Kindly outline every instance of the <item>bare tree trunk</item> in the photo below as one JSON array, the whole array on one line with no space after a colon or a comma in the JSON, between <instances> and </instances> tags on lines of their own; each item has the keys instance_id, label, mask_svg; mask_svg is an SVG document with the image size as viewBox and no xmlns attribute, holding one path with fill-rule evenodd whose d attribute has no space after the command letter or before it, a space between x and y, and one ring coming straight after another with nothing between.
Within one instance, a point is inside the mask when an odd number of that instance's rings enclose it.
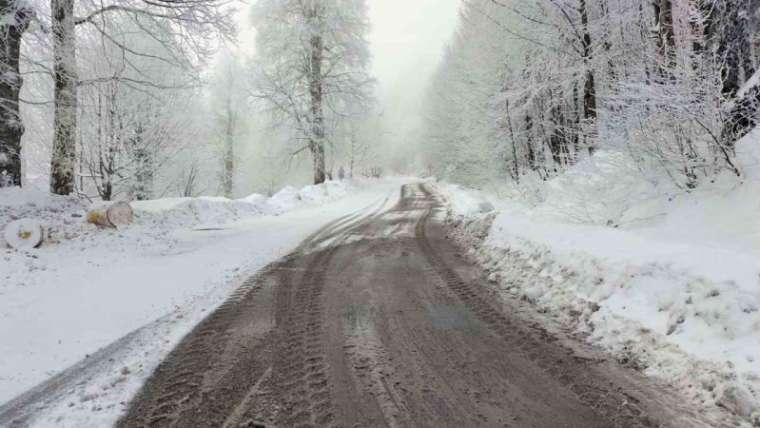
<instances>
[{"instance_id":1,"label":"bare tree trunk","mask_svg":"<svg viewBox=\"0 0 760 428\"><path fill-rule=\"evenodd\" d=\"M610 82L616 82L617 78L617 74L615 69L615 65L611 51L612 51L612 44L611 40L612 34L610 29L611 27L611 20L607 0L602 0L599 5L601 10L602 17L603 33L602 37L603 39L603 46L605 54L607 57L607 76Z\"/></svg>"},{"instance_id":2,"label":"bare tree trunk","mask_svg":"<svg viewBox=\"0 0 760 428\"><path fill-rule=\"evenodd\" d=\"M233 145L234 139L232 134L232 130L228 130L225 140L224 167L223 186L224 193L227 198L232 198L233 196L234 159L234 149Z\"/></svg>"},{"instance_id":3,"label":"bare tree trunk","mask_svg":"<svg viewBox=\"0 0 760 428\"><path fill-rule=\"evenodd\" d=\"M564 150L562 146L565 143L561 128L563 125L563 121L561 109L560 105L553 105L548 109L549 119L552 126L547 142L555 165L555 171L559 171L566 165L566 161L563 157ZM550 90L547 98L553 102L560 99L562 95L556 96Z\"/></svg>"},{"instance_id":4,"label":"bare tree trunk","mask_svg":"<svg viewBox=\"0 0 760 428\"><path fill-rule=\"evenodd\" d=\"M237 128L237 114L233 106L232 95L233 88L230 86L227 90L225 108L226 120L223 161L224 159L223 174L223 187L224 195L228 198L233 198L235 165L234 158L234 145Z\"/></svg>"},{"instance_id":5,"label":"bare tree trunk","mask_svg":"<svg viewBox=\"0 0 760 428\"><path fill-rule=\"evenodd\" d=\"M133 160L135 164L135 181L133 191L133 195L136 200L147 200L151 199L153 191L154 169L155 169L153 153L148 145L145 141L145 130L142 123L138 123L135 129L134 135L131 139L131 148Z\"/></svg>"},{"instance_id":6,"label":"bare tree trunk","mask_svg":"<svg viewBox=\"0 0 760 428\"><path fill-rule=\"evenodd\" d=\"M572 142L573 154L571 159L573 164L577 163L579 159L581 148L581 135L583 131L581 127L582 122L581 115L579 108L579 86L576 81L573 85L572 107L571 109L573 125L572 134Z\"/></svg>"},{"instance_id":7,"label":"bare tree trunk","mask_svg":"<svg viewBox=\"0 0 760 428\"><path fill-rule=\"evenodd\" d=\"M518 185L520 182L520 174L517 151L517 144L511 118L510 107L508 99L505 103L506 113L506 118L508 127L510 134L513 162L513 178Z\"/></svg>"},{"instance_id":8,"label":"bare tree trunk","mask_svg":"<svg viewBox=\"0 0 760 428\"><path fill-rule=\"evenodd\" d=\"M310 73L309 84L311 103L312 126L309 144L313 160L314 176L314 184L321 184L326 180L325 153L325 136L323 102L323 79L322 70L323 52L324 48L319 21L319 14L317 2L313 2L311 7L309 19L310 19L313 33L310 40Z\"/></svg>"},{"instance_id":9,"label":"bare tree trunk","mask_svg":"<svg viewBox=\"0 0 760 428\"><path fill-rule=\"evenodd\" d=\"M589 17L586 2L586 0L580 0L579 7L579 12L581 16L583 59L586 71L584 87L583 108L583 121L586 126L586 132L584 133L589 154L593 155L596 149L596 143L595 139L596 133L597 105L597 101L595 77L592 67L593 56L592 45L592 40L589 25Z\"/></svg>"},{"instance_id":10,"label":"bare tree trunk","mask_svg":"<svg viewBox=\"0 0 760 428\"><path fill-rule=\"evenodd\" d=\"M54 126L53 147L51 163L51 192L55 194L66 195L74 191L74 182L76 158L77 110L77 82L78 78L76 58L74 0L51 0L53 44L54 56Z\"/></svg>"},{"instance_id":11,"label":"bare tree trunk","mask_svg":"<svg viewBox=\"0 0 760 428\"><path fill-rule=\"evenodd\" d=\"M533 142L533 122L532 118L529 113L525 118L525 127L526 141L527 159L529 168L533 171L539 171L537 163L536 155Z\"/></svg>"},{"instance_id":12,"label":"bare tree trunk","mask_svg":"<svg viewBox=\"0 0 760 428\"><path fill-rule=\"evenodd\" d=\"M656 22L657 34L656 40L657 48L659 76L663 85L674 84L677 79L676 75L677 61L675 25L674 21L672 0L658 0L652 3ZM683 172L687 188L694 189L698 185L696 174L693 167L694 157L689 149L691 142L688 137L682 131L680 126L674 126L674 135L678 149L684 163Z\"/></svg>"},{"instance_id":13,"label":"bare tree trunk","mask_svg":"<svg viewBox=\"0 0 760 428\"><path fill-rule=\"evenodd\" d=\"M654 2L653 5L655 10L656 26L658 28L657 41L657 47L660 58L660 73L662 77L672 76L672 71L676 66L676 50L675 35L673 17L673 6L671 0L659 0L659 2Z\"/></svg>"},{"instance_id":14,"label":"bare tree trunk","mask_svg":"<svg viewBox=\"0 0 760 428\"><path fill-rule=\"evenodd\" d=\"M704 30L706 42L712 44L713 50L721 55L719 59L723 66L721 72L723 97L731 103L721 134L721 144L733 155L735 143L755 128L760 120L760 88L757 84L740 95L740 89L757 71L753 59L753 35L758 33L760 25L752 18L755 12L760 6L760 0L738 0L730 2L720 1L713 4L707 3L703 5L706 21Z\"/></svg>"},{"instance_id":15,"label":"bare tree trunk","mask_svg":"<svg viewBox=\"0 0 760 428\"><path fill-rule=\"evenodd\" d=\"M26 8L16 9L17 2L12 0L0 0L0 10L5 12L13 11L10 17L6 17L0 28L0 89L0 173L5 172L6 178L0 177L0 188L4 185L21 186L22 182L21 147L21 138L24 132L24 128L19 113L19 93L22 83L22 79L19 74L20 47L23 33L28 27L32 12Z\"/></svg>"}]
</instances>

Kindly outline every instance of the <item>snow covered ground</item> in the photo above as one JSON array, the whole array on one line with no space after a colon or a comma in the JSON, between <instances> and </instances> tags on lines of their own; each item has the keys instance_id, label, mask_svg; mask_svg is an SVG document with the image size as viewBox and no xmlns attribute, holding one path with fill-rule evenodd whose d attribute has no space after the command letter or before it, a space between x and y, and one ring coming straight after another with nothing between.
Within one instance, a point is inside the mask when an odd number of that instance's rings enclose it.
<instances>
[{"instance_id":1,"label":"snow covered ground","mask_svg":"<svg viewBox=\"0 0 760 428\"><path fill-rule=\"evenodd\" d=\"M727 407L755 423L760 423L760 132L756 132L738 145L738 158L745 174L740 184L735 177L725 176L690 193L665 192L618 163L613 155L602 153L548 184L543 194L512 195L508 199L443 183L438 185L450 204L450 218L459 238L473 247L471 252L491 273L490 279L508 295L527 299L614 354L620 360L670 382L699 402ZM497 207L492 213L486 200Z\"/></svg>"},{"instance_id":2,"label":"snow covered ground","mask_svg":"<svg viewBox=\"0 0 760 428\"><path fill-rule=\"evenodd\" d=\"M1 404L85 358L124 336L117 350L100 363L81 385L72 386L51 408L40 409L34 423L40 426L106 426L114 422L127 402L158 363L191 328L256 271L291 251L301 240L327 222L390 196L395 201L402 178L309 186L300 190L287 188L270 198L255 195L236 201L219 198L179 198L134 203L136 224L119 230L99 229L84 222L85 204L74 198L60 198L27 189L5 189L0 192L0 226L17 217L42 218L51 229L49 241L39 249L24 254L8 249L0 242L0 399Z\"/></svg>"}]
</instances>

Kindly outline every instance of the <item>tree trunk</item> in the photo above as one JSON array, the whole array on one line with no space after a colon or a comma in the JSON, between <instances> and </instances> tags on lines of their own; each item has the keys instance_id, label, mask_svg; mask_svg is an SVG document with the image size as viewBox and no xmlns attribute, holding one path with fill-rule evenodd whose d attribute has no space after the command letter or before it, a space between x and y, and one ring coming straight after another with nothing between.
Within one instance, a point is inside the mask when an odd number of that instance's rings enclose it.
<instances>
[{"instance_id":1,"label":"tree trunk","mask_svg":"<svg viewBox=\"0 0 760 428\"><path fill-rule=\"evenodd\" d=\"M753 60L753 35L759 31L757 22L753 21L754 11L760 7L760 0L745 0L728 3L724 2L703 5L706 21L704 32L705 41L712 46L714 51L722 55L718 59L723 66L721 71L722 93L731 106L721 132L721 143L732 155L735 143L757 126L760 117L760 89L757 85L740 94L740 90L749 79L757 72Z\"/></svg>"},{"instance_id":2,"label":"tree trunk","mask_svg":"<svg viewBox=\"0 0 760 428\"><path fill-rule=\"evenodd\" d=\"M509 101L507 100L505 103L506 113L506 117L508 128L510 134L513 163L513 178L518 185L520 182L520 172L519 168L517 148L517 144L511 118Z\"/></svg>"},{"instance_id":3,"label":"tree trunk","mask_svg":"<svg viewBox=\"0 0 760 428\"><path fill-rule=\"evenodd\" d=\"M19 113L19 94L22 82L19 72L20 48L23 33L28 27L32 12L26 8L15 9L17 2L10 0L0 0L0 10L7 11L14 11L10 17L6 18L0 28L0 73L3 77L0 81L0 132L0 187L6 185L21 186L22 182L21 147L21 138L24 132L24 128ZM4 171L5 177L1 176Z\"/></svg>"},{"instance_id":4,"label":"tree trunk","mask_svg":"<svg viewBox=\"0 0 760 428\"><path fill-rule=\"evenodd\" d=\"M579 12L581 17L582 35L583 61L586 69L584 86L583 109L583 121L586 126L584 134L586 139L586 145L591 156L596 151L596 143L595 139L596 133L597 103L595 76L592 67L593 58L592 41L589 25L589 17L586 2L586 0L580 0L579 7Z\"/></svg>"},{"instance_id":5,"label":"tree trunk","mask_svg":"<svg viewBox=\"0 0 760 428\"><path fill-rule=\"evenodd\" d=\"M155 168L153 154L144 139L145 130L140 122L135 128L135 134L131 140L134 163L135 163L135 182L133 190L133 195L136 200L149 200L152 196L154 173Z\"/></svg>"},{"instance_id":6,"label":"tree trunk","mask_svg":"<svg viewBox=\"0 0 760 428\"><path fill-rule=\"evenodd\" d=\"M310 41L310 73L309 82L311 109L311 132L309 145L313 160L314 176L314 184L320 184L326 181L325 152L325 136L323 102L323 83L322 66L324 45L319 22L319 17L318 4L314 2L310 11L309 17L312 29L312 35Z\"/></svg>"},{"instance_id":7,"label":"tree trunk","mask_svg":"<svg viewBox=\"0 0 760 428\"><path fill-rule=\"evenodd\" d=\"M659 2L654 2L653 4L656 22L656 28L658 28L657 41L657 48L660 59L659 69L660 75L664 78L674 78L673 71L676 66L676 47L673 17L673 6L671 0L659 0Z\"/></svg>"},{"instance_id":8,"label":"tree trunk","mask_svg":"<svg viewBox=\"0 0 760 428\"><path fill-rule=\"evenodd\" d=\"M721 133L721 140L724 147L733 155L735 150L735 146L736 142L747 135L760 124L760 85L755 85L747 90L743 95L737 96L732 100L733 104L724 123Z\"/></svg>"},{"instance_id":9,"label":"tree trunk","mask_svg":"<svg viewBox=\"0 0 760 428\"><path fill-rule=\"evenodd\" d=\"M617 74L615 68L615 64L612 53L611 32L611 19L609 11L609 7L606 0L602 0L599 4L602 16L603 34L602 33L604 53L607 58L607 74L609 81L613 83L617 81ZM622 57L620 61L624 61Z\"/></svg>"},{"instance_id":10,"label":"tree trunk","mask_svg":"<svg viewBox=\"0 0 760 428\"><path fill-rule=\"evenodd\" d=\"M227 198L233 198L234 157L233 136L231 130L228 130L225 140L224 167L223 186L224 193Z\"/></svg>"},{"instance_id":11,"label":"tree trunk","mask_svg":"<svg viewBox=\"0 0 760 428\"><path fill-rule=\"evenodd\" d=\"M237 126L236 113L233 106L232 93L233 89L230 84L227 89L225 101L225 122L223 156L222 189L226 198L233 198L234 176L234 171L235 167L234 158L234 144Z\"/></svg>"},{"instance_id":12,"label":"tree trunk","mask_svg":"<svg viewBox=\"0 0 760 428\"><path fill-rule=\"evenodd\" d=\"M74 0L51 0L53 45L54 57L54 129L51 165L51 192L60 195L67 195L73 193L76 161L77 107L77 83L78 77L76 59L74 4Z\"/></svg>"},{"instance_id":13,"label":"tree trunk","mask_svg":"<svg viewBox=\"0 0 760 428\"><path fill-rule=\"evenodd\" d=\"M534 171L537 171L537 167L536 156L535 151L533 145L532 130L533 126L532 118L530 115L526 115L525 120L526 147L527 153L527 159L529 168Z\"/></svg>"},{"instance_id":14,"label":"tree trunk","mask_svg":"<svg viewBox=\"0 0 760 428\"><path fill-rule=\"evenodd\" d=\"M573 85L573 95L571 111L573 115L572 119L574 122L574 128L572 131L572 144L573 150L572 163L574 164L578 162L581 149L581 144L580 140L583 130L581 127L582 122L581 115L579 108L579 86L576 81Z\"/></svg>"}]
</instances>

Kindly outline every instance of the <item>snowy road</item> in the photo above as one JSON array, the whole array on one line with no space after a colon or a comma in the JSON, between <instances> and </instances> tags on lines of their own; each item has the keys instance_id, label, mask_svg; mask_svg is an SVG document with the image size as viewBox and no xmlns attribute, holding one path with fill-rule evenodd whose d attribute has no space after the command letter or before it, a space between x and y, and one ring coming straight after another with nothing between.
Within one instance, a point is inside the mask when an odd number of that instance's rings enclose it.
<instances>
[{"instance_id":1,"label":"snowy road","mask_svg":"<svg viewBox=\"0 0 760 428\"><path fill-rule=\"evenodd\" d=\"M341 426L442 427L483 426L552 427L669 426L676 427L719 426L727 421L686 408L677 392L653 385L636 372L625 369L593 350L547 328L520 301L506 308L490 294L480 270L462 257L458 248L446 237L438 200L422 185L406 185L398 205L385 200L331 222L307 239L293 254L273 264L244 284L225 304L195 328L164 361L133 402L119 426Z\"/></svg>"}]
</instances>

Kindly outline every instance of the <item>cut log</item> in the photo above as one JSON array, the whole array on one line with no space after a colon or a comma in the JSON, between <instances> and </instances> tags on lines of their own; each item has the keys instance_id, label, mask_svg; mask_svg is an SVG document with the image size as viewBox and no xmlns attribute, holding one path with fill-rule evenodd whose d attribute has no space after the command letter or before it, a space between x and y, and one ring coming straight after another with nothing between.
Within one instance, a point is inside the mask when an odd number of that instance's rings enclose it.
<instances>
[{"instance_id":1,"label":"cut log","mask_svg":"<svg viewBox=\"0 0 760 428\"><path fill-rule=\"evenodd\" d=\"M104 227L116 228L120 226L128 225L133 222L133 211L128 202L102 202L93 205L89 210L87 216L88 222Z\"/></svg>"},{"instance_id":2,"label":"cut log","mask_svg":"<svg viewBox=\"0 0 760 428\"><path fill-rule=\"evenodd\" d=\"M17 250L30 250L40 246L44 238L44 229L42 225L39 221L32 219L20 219L12 222L7 225L4 230L4 240L8 246Z\"/></svg>"}]
</instances>

